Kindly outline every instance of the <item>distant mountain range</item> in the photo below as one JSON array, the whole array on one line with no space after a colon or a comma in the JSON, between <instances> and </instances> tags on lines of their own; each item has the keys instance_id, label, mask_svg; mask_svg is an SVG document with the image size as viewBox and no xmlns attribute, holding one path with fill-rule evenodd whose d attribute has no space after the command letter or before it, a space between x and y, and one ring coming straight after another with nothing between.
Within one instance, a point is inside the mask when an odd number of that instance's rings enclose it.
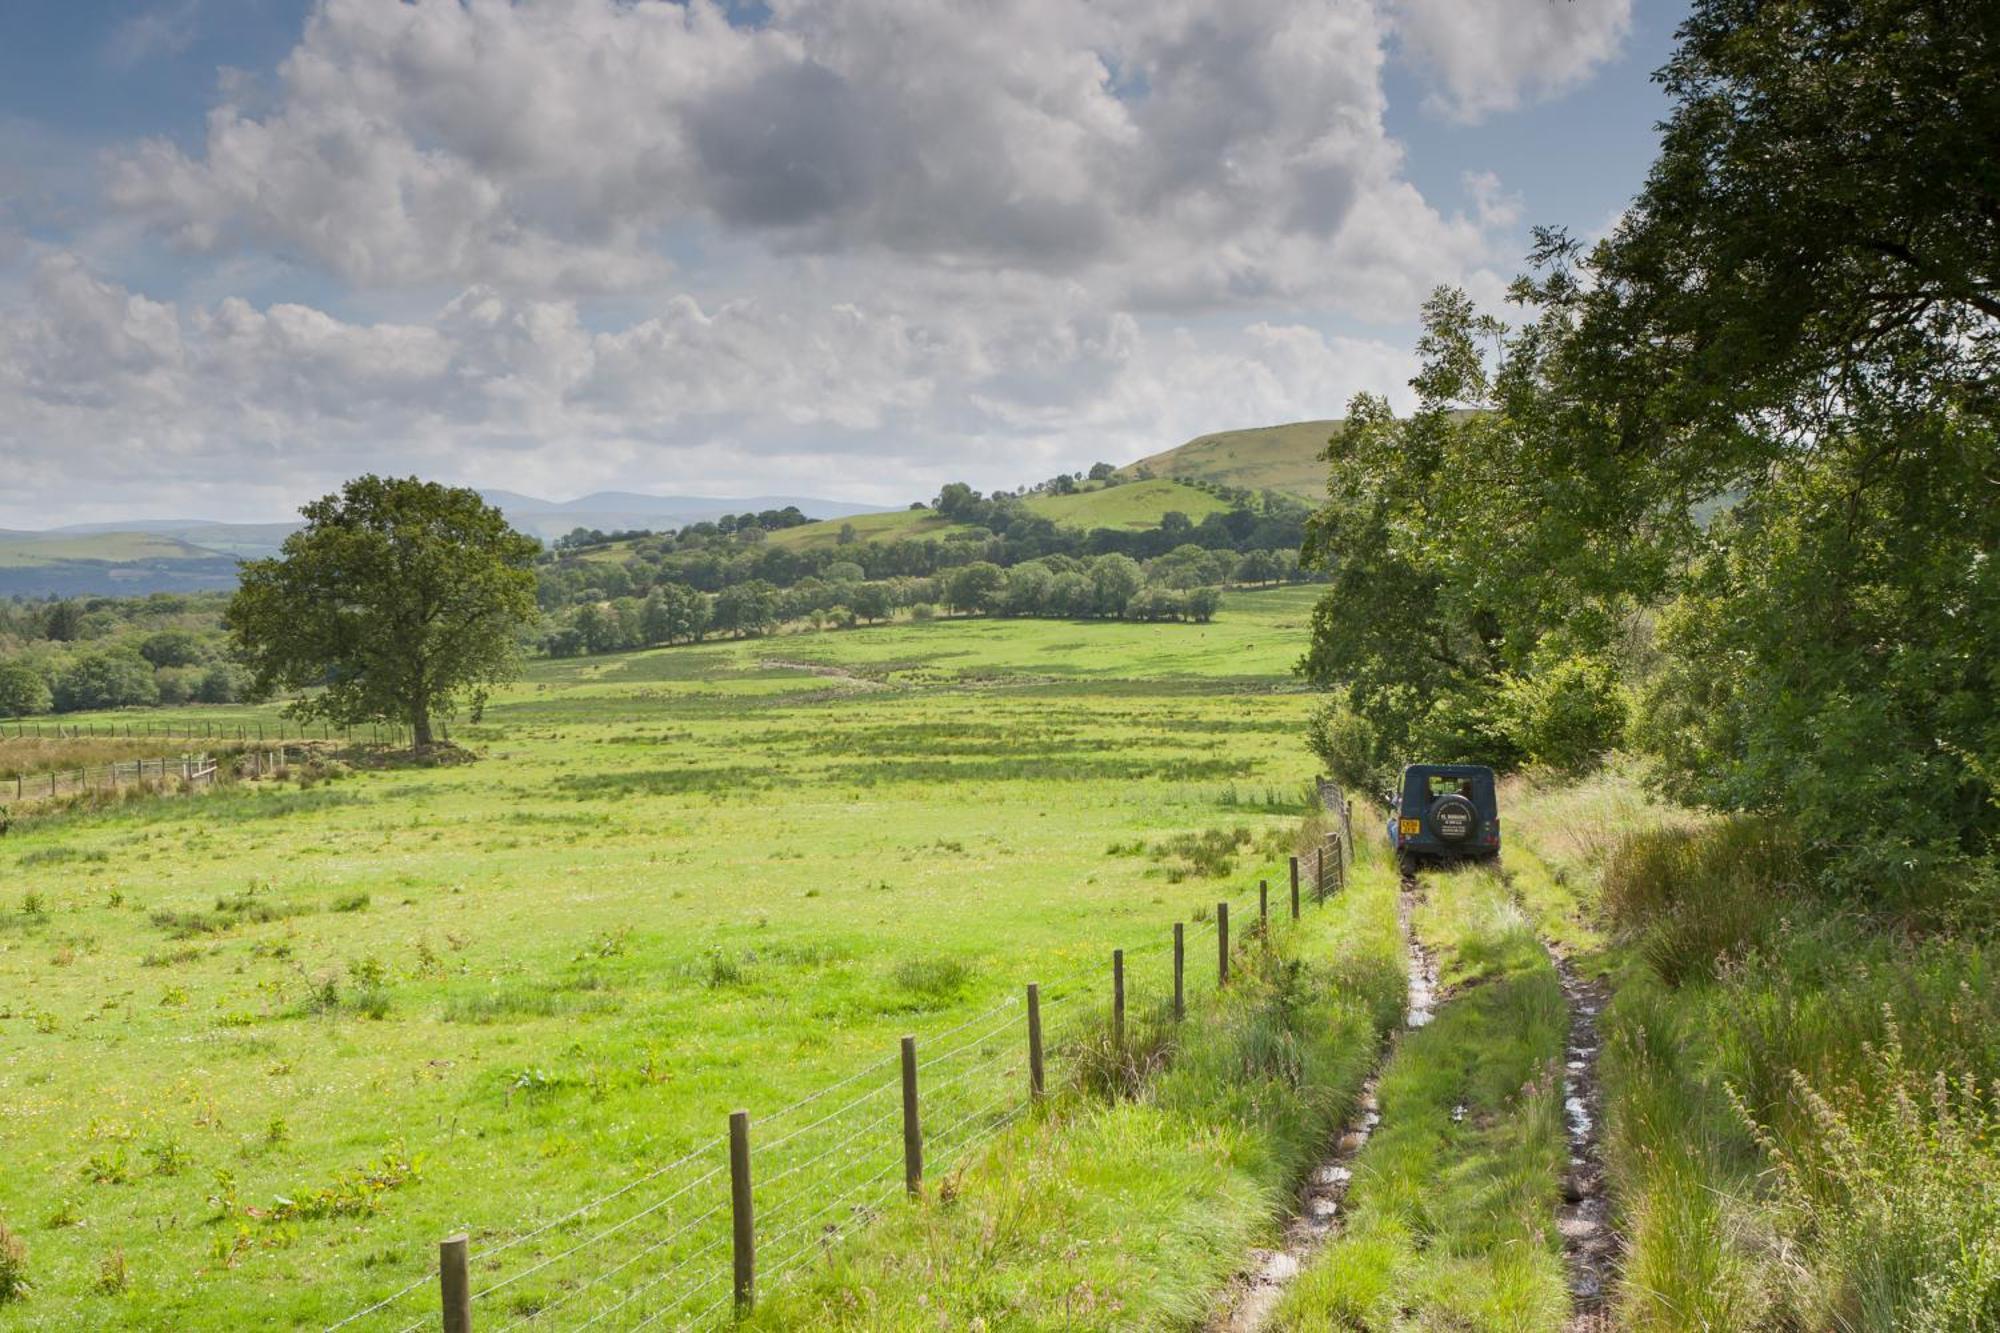
<instances>
[{"instance_id":1,"label":"distant mountain range","mask_svg":"<svg viewBox=\"0 0 2000 1333\"><path fill-rule=\"evenodd\" d=\"M73 525L42 531L0 531L0 596L134 595L158 591L227 590L235 585L237 561L274 554L297 523L240 523L153 519ZM1249 490L1281 490L1311 500L1324 493L1326 465L1317 457L1341 422L1310 421L1202 436L1121 469L1122 478L1220 483ZM550 542L580 527L605 532L672 529L722 516L795 506L814 519L844 519L883 511L878 507L799 496L713 497L600 492L565 501L553 501L503 490L483 489L480 493L520 529ZM1158 518L1148 510L1091 521L1150 522ZM1188 494L1153 495L1160 505L1189 509ZM811 528L790 530L794 543L814 541L819 534ZM1129 490L1119 498L1133 501L1139 492Z\"/></svg>"},{"instance_id":2,"label":"distant mountain range","mask_svg":"<svg viewBox=\"0 0 2000 1333\"><path fill-rule=\"evenodd\" d=\"M235 585L237 561L273 555L298 523L228 523L189 519L147 519L69 525L41 531L0 531L0 597L86 596L227 590ZM756 512L795 505L811 518L841 518L873 511L871 506L805 497L778 496L723 498L601 492L567 501L552 501L502 490L480 491L519 529L550 541L579 527L604 531L675 528L733 513Z\"/></svg>"},{"instance_id":3,"label":"distant mountain range","mask_svg":"<svg viewBox=\"0 0 2000 1333\"><path fill-rule=\"evenodd\" d=\"M811 518L842 518L875 511L881 507L797 496L724 497L658 496L625 492L599 492L569 501L555 502L502 490L484 489L480 493L490 503L501 509L516 528L552 540L579 527L604 531L675 528L728 515L795 506Z\"/></svg>"}]
</instances>

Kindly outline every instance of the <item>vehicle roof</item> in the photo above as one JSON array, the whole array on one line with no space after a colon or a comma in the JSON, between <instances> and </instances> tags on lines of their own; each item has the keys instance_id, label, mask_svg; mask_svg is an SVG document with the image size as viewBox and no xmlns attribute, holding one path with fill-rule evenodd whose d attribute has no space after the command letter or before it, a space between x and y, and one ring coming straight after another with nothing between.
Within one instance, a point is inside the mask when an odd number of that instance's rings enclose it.
<instances>
[{"instance_id":1,"label":"vehicle roof","mask_svg":"<svg viewBox=\"0 0 2000 1333\"><path fill-rule=\"evenodd\" d=\"M1406 780L1411 774L1432 774L1444 776L1461 777L1493 776L1493 771L1489 766L1468 764L1411 764L1404 767L1403 774Z\"/></svg>"}]
</instances>

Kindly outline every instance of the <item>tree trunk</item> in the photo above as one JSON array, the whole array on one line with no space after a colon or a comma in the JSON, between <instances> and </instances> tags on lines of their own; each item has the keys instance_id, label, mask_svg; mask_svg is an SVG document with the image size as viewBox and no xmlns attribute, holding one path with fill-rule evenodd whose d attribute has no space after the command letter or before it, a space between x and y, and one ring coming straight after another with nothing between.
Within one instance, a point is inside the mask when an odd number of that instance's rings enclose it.
<instances>
[{"instance_id":1,"label":"tree trunk","mask_svg":"<svg viewBox=\"0 0 2000 1333\"><path fill-rule=\"evenodd\" d=\"M413 737L413 751L419 753L429 751L433 745L430 717L427 709L419 707L413 710L411 721Z\"/></svg>"}]
</instances>

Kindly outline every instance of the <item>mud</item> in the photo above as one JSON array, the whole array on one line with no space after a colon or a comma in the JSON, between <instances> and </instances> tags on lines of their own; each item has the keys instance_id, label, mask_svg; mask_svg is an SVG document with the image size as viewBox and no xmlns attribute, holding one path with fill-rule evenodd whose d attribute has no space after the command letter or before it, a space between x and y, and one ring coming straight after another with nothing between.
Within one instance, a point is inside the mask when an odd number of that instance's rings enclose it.
<instances>
[{"instance_id":1,"label":"mud","mask_svg":"<svg viewBox=\"0 0 2000 1333\"><path fill-rule=\"evenodd\" d=\"M1381 1121L1377 1091L1380 1075L1394 1049L1394 1037L1390 1038L1359 1095L1355 1116L1330 1145L1329 1153L1308 1176L1300 1191L1297 1209L1286 1223L1279 1248L1251 1250L1244 1273L1231 1287L1222 1305L1205 1326L1206 1333L1258 1333L1266 1326L1291 1281L1296 1278L1315 1251L1339 1230L1342 1207L1352 1178L1352 1163ZM1435 965L1430 953L1417 943L1410 919L1420 893L1414 877L1405 877L1398 903L1398 916L1408 953L1408 1000L1404 1031L1423 1026L1431 1020L1437 986Z\"/></svg>"},{"instance_id":2,"label":"mud","mask_svg":"<svg viewBox=\"0 0 2000 1333\"><path fill-rule=\"evenodd\" d=\"M1564 1328L1572 1333L1594 1333L1612 1328L1608 1296L1620 1254L1619 1239L1612 1225L1601 1152L1602 1092L1597 1073L1600 1016L1609 991L1602 979L1584 979L1569 959L1553 949L1549 953L1558 970L1570 1018L1563 1079L1564 1111L1569 1153L1557 1218L1569 1271L1572 1313Z\"/></svg>"}]
</instances>

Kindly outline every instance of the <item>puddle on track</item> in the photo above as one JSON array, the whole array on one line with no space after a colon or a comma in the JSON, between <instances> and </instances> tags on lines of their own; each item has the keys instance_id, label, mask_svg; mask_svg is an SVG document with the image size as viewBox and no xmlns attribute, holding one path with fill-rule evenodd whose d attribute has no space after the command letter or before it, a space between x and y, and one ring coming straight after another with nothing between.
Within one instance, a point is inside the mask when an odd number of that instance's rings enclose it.
<instances>
[{"instance_id":1,"label":"puddle on track","mask_svg":"<svg viewBox=\"0 0 2000 1333\"><path fill-rule=\"evenodd\" d=\"M1300 1192L1299 1207L1286 1224L1280 1248L1252 1250L1243 1275L1233 1284L1223 1304L1205 1326L1206 1333L1260 1333L1274 1313L1286 1287L1301 1272L1310 1255L1339 1230L1340 1213L1352 1176L1352 1163L1381 1121L1377 1091L1381 1072L1394 1050L1394 1037L1384 1047L1375 1068L1360 1090L1356 1116L1333 1143L1331 1153L1310 1173ZM1414 878L1404 878L1397 908L1408 957L1408 1004L1403 1032L1425 1026L1431 1021L1437 987L1435 961L1417 941L1410 920L1420 892Z\"/></svg>"},{"instance_id":2,"label":"puddle on track","mask_svg":"<svg viewBox=\"0 0 2000 1333\"><path fill-rule=\"evenodd\" d=\"M1569 959L1551 948L1550 957L1558 971L1569 1014L1563 1089L1569 1156L1557 1218L1569 1271L1573 1313L1564 1328L1570 1333L1595 1333L1612 1328L1608 1300L1610 1283L1621 1249L1611 1221L1601 1154L1602 1092L1597 1076L1598 1019L1608 995L1602 979L1584 980Z\"/></svg>"}]
</instances>

